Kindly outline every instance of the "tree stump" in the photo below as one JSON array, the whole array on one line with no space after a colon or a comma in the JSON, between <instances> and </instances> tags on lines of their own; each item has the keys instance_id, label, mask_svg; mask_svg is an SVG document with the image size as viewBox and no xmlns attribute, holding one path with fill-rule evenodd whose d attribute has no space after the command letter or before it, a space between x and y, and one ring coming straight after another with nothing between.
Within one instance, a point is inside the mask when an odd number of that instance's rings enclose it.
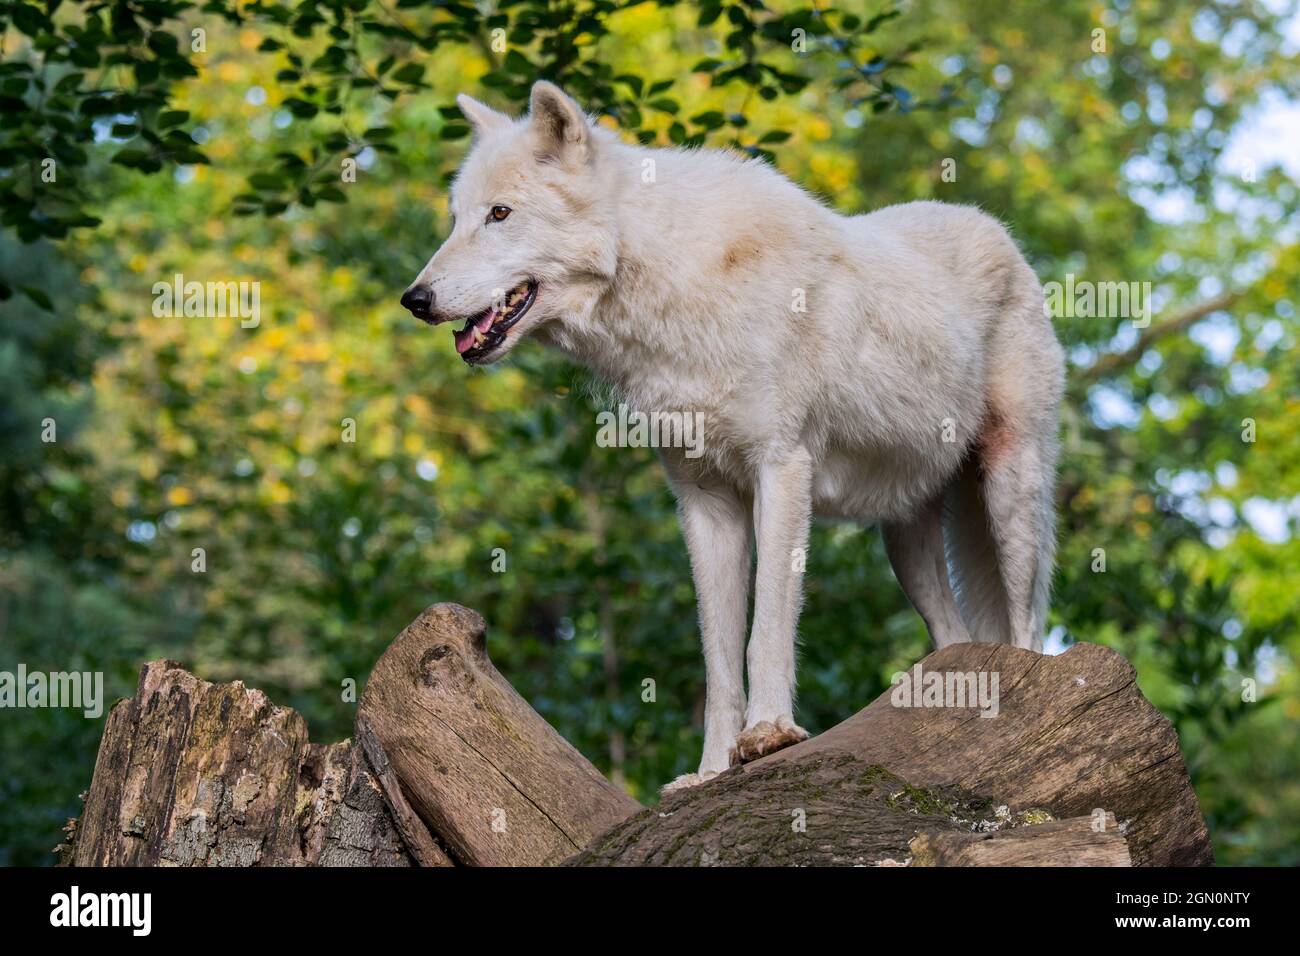
<instances>
[{"instance_id":1,"label":"tree stump","mask_svg":"<svg viewBox=\"0 0 1300 956\"><path fill-rule=\"evenodd\" d=\"M84 812L63 860L81 866L411 865L412 860L364 754L347 741L328 745L309 744L305 722L295 711L271 704L267 696L238 682L220 685L202 681L170 661L156 661L143 667L135 698L118 702L109 714Z\"/></svg>"}]
</instances>

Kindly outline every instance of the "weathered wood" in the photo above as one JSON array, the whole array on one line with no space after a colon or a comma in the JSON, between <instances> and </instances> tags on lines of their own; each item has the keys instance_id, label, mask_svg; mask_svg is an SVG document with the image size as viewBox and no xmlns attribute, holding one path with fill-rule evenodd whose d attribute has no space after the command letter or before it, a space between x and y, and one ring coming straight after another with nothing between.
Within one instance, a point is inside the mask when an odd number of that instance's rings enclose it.
<instances>
[{"instance_id":1,"label":"weathered wood","mask_svg":"<svg viewBox=\"0 0 1300 956\"><path fill-rule=\"evenodd\" d=\"M1117 652L1095 644L1076 644L1060 656L1046 656L1004 645L961 644L935 652L921 662L922 671L999 674L999 715L983 719L975 709L894 707L887 693L854 716L819 736L764 760L784 762L824 753L849 753L878 764L922 787L949 785L975 792L1001 795L1019 806L1042 806L1059 819L1089 815L1098 808L1114 813L1123 823L1134 862L1140 865L1208 865L1214 861L1208 833L1170 722L1139 692L1133 667Z\"/></svg>"},{"instance_id":2,"label":"weathered wood","mask_svg":"<svg viewBox=\"0 0 1300 956\"><path fill-rule=\"evenodd\" d=\"M534 711L492 665L485 648L486 624L476 612L451 603L431 606L398 636L375 666L367 682L359 712L386 753L407 801L458 862L475 865L537 865L557 863L586 846L594 836L642 808L634 799L605 779L584 757Z\"/></svg>"},{"instance_id":3,"label":"weathered wood","mask_svg":"<svg viewBox=\"0 0 1300 956\"><path fill-rule=\"evenodd\" d=\"M401 790L401 785L376 737L363 716L359 716L356 725L357 744L362 747L397 828L415 861L422 866L452 866L453 862L409 804Z\"/></svg>"},{"instance_id":4,"label":"weathered wood","mask_svg":"<svg viewBox=\"0 0 1300 956\"><path fill-rule=\"evenodd\" d=\"M1113 814L1106 813L1093 817L1081 817L987 833L924 832L911 841L912 866L972 866L1131 867L1132 863L1127 843Z\"/></svg>"},{"instance_id":5,"label":"weathered wood","mask_svg":"<svg viewBox=\"0 0 1300 956\"><path fill-rule=\"evenodd\" d=\"M780 865L1187 865L1213 862L1207 834L1169 723L1139 694L1131 667L1114 651L1083 644L1054 659L999 645L957 645L931 655L919 664L921 674L997 677L996 707L930 706L896 706L890 693L821 736L733 770L695 788L671 793L649 811L604 778L512 689L487 658L483 618L460 606L430 607L400 635L376 665L362 699L354 742L310 744L302 717L240 684L208 684L167 661L145 665L136 696L111 710L82 819L69 827L61 859L81 865L539 865Z\"/></svg>"},{"instance_id":6,"label":"weathered wood","mask_svg":"<svg viewBox=\"0 0 1300 956\"><path fill-rule=\"evenodd\" d=\"M698 787L667 793L658 808L634 816L597 839L588 849L567 861L570 865L667 866L800 866L867 865L907 862L910 841L920 829L961 829L993 817L991 803L955 791L936 793L920 791L879 765L870 765L848 754L831 754L743 773L738 768Z\"/></svg>"},{"instance_id":7,"label":"weathered wood","mask_svg":"<svg viewBox=\"0 0 1300 956\"><path fill-rule=\"evenodd\" d=\"M242 683L214 684L201 680L168 660L144 665L135 698L118 702L108 717L84 813L62 858L75 865L244 866L289 865L408 865L412 863L361 750L348 743L310 745L304 720L293 710L273 705L263 692L246 688Z\"/></svg>"},{"instance_id":8,"label":"weathered wood","mask_svg":"<svg viewBox=\"0 0 1300 956\"><path fill-rule=\"evenodd\" d=\"M666 795L659 807L618 824L570 862L581 865L622 864L902 863L910 858L910 840L923 831L995 830L1018 819L1062 819L1109 811L1120 820L1135 865L1206 865L1214 862L1207 831L1181 758L1172 726L1138 691L1132 667L1116 652L1096 645L1077 644L1062 656L1048 657L1002 645L965 644L936 651L920 663L922 673L998 675L997 716L982 717L977 707L895 707L888 692L862 711L818 737L730 771L702 785ZM911 818L898 813L900 801L916 808ZM806 832L791 825L802 812Z\"/></svg>"},{"instance_id":9,"label":"weathered wood","mask_svg":"<svg viewBox=\"0 0 1300 956\"><path fill-rule=\"evenodd\" d=\"M331 746L346 750L348 757L346 783L339 800L328 814L324 845L317 857L307 852L301 861L302 865L339 866L410 866L414 863L430 866L451 866L450 861L443 855L428 854L416 856L396 820L366 754L360 747L346 741ZM308 799L314 799L315 791L307 786Z\"/></svg>"}]
</instances>

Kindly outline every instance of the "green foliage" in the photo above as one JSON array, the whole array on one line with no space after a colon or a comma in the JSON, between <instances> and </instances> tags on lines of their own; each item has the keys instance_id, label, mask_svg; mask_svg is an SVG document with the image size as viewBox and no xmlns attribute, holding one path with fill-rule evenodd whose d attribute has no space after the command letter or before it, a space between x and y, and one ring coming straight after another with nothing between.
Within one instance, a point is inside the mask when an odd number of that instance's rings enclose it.
<instances>
[{"instance_id":1,"label":"green foliage","mask_svg":"<svg viewBox=\"0 0 1300 956\"><path fill-rule=\"evenodd\" d=\"M249 5L223 0L56 0L42 8L25 0L0 2L0 27L19 36L0 68L0 198L4 211L0 224L13 228L24 241L65 237L70 230L99 224L86 210L102 197L92 188L102 176L89 145L113 143L108 162L147 174L210 160L193 135L191 112L173 107L177 84L197 75L215 25L226 21L259 32L258 51L276 60L285 111L306 126L292 145L248 177L246 190L234 198L236 214L279 214L293 206L345 201L334 171L340 158L393 150L389 125L351 126L348 118L380 101L408 100L428 91L427 64L460 48L480 50L489 64L479 83L514 104L524 103L531 83L542 77L563 84L588 107L649 144L665 133L672 143L698 146L711 138L769 158L781 131L750 136L744 112L680 120L674 92L681 76L653 80L629 69L617 73L596 55L612 15L637 4L607 0L517 0L486 15L476 4L399 1L395 10L381 0L260 0ZM857 45L896 14L892 8L868 20L811 5L777 14L758 0L711 1L699 7L698 26L718 25L724 49L693 67L716 87L742 86L766 100L799 93L809 78L786 67L771 49L789 48L792 35L843 36L832 45L841 74L833 82L878 111L911 108L911 93L887 79L916 47L863 59ZM453 102L442 105L444 141L469 135ZM663 132L648 120L657 113L674 117ZM13 294L10 284L0 281L0 299ZM22 289L40 303L40 291Z\"/></svg>"}]
</instances>

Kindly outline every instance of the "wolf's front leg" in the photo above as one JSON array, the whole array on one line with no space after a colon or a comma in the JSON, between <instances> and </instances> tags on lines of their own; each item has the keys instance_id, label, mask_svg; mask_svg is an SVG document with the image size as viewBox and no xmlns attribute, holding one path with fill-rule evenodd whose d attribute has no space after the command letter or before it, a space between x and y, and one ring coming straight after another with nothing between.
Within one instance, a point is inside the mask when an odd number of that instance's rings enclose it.
<instances>
[{"instance_id":1,"label":"wolf's front leg","mask_svg":"<svg viewBox=\"0 0 1300 956\"><path fill-rule=\"evenodd\" d=\"M747 653L749 696L744 729L729 756L732 765L747 762L807 738L808 733L794 723L795 637L803 593L802 585L811 516L811 458L804 448L796 448L767 460L760 468L754 505L758 557L753 626Z\"/></svg>"},{"instance_id":2,"label":"wolf's front leg","mask_svg":"<svg viewBox=\"0 0 1300 956\"><path fill-rule=\"evenodd\" d=\"M699 772L678 778L664 789L673 789L698 783L729 767L729 754L744 720L743 653L748 604L748 586L750 571L750 521L745 505L735 491L725 486L678 478L672 483L678 499L680 520L690 554L706 670L705 739Z\"/></svg>"}]
</instances>

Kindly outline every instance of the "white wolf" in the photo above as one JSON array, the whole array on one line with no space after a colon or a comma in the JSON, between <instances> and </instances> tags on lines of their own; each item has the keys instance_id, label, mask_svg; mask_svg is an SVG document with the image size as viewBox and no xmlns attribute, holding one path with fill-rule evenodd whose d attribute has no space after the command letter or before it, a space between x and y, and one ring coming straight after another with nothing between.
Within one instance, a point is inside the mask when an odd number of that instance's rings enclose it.
<instances>
[{"instance_id":1,"label":"white wolf","mask_svg":"<svg viewBox=\"0 0 1300 956\"><path fill-rule=\"evenodd\" d=\"M704 749L699 769L669 786L691 784L807 737L794 722L795 642L811 517L879 521L895 575L939 646L976 639L1039 649L1053 568L1057 411L1063 388L1063 358L1035 275L1001 225L975 208L932 202L909 203L854 217L839 216L762 162L719 151L649 149L629 145L595 124L557 86L541 81L532 88L529 117L513 119L463 95L457 102L474 127L474 142L450 192L454 229L402 297L402 304L428 323L468 320L455 334L457 350L470 365L494 363L528 334L592 369L639 410L703 412L703 455L690 459L678 448L661 448L693 567L707 678ZM752 548L757 552L752 629L745 651Z\"/></svg>"}]
</instances>

